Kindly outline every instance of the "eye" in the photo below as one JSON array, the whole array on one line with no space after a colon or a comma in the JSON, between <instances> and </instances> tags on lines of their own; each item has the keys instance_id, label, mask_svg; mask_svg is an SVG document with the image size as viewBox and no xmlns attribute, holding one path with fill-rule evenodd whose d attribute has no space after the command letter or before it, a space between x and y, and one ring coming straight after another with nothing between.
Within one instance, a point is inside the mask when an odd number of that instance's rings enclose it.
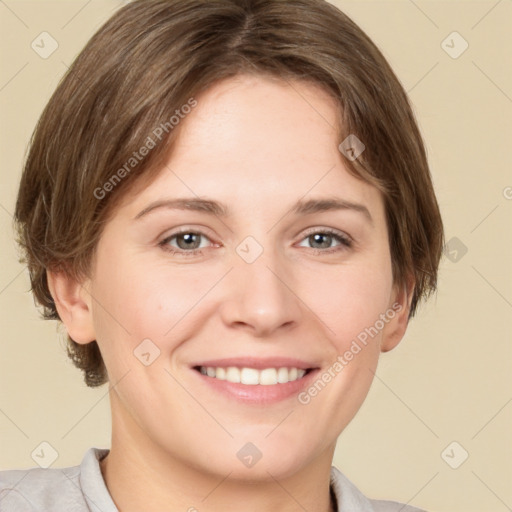
<instances>
[{"instance_id":1,"label":"eye","mask_svg":"<svg viewBox=\"0 0 512 512\"><path fill-rule=\"evenodd\" d=\"M309 246L319 252L333 252L352 247L352 240L346 235L340 232L328 229L312 231L305 237L303 242L298 245L304 247L304 242L311 245Z\"/></svg>"},{"instance_id":2,"label":"eye","mask_svg":"<svg viewBox=\"0 0 512 512\"><path fill-rule=\"evenodd\" d=\"M187 230L172 234L164 239L159 244L162 248L172 253L187 255L192 255L201 253L201 249L208 247L211 243L210 239L203 233L194 231Z\"/></svg>"}]
</instances>

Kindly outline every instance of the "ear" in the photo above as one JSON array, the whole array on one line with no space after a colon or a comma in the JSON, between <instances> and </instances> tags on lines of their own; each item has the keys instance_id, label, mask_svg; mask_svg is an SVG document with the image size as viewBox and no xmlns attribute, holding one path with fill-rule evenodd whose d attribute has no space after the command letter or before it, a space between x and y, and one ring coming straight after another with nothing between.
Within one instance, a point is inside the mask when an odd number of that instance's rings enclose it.
<instances>
[{"instance_id":1,"label":"ear","mask_svg":"<svg viewBox=\"0 0 512 512\"><path fill-rule=\"evenodd\" d=\"M95 340L96 338L93 326L92 311L91 307L92 303L90 295L87 293L84 282L80 282L73 278L64 271L47 271L47 276L48 286L56 306L57 311L61 320L66 327L68 333L71 339L77 343L82 344L86 344Z\"/></svg>"},{"instance_id":2,"label":"ear","mask_svg":"<svg viewBox=\"0 0 512 512\"><path fill-rule=\"evenodd\" d=\"M394 311L395 315L391 318L384 328L381 343L381 352L388 352L397 346L405 334L408 325L409 315L414 289L414 281L411 276L406 284L400 287L396 286L394 287L388 311Z\"/></svg>"}]
</instances>

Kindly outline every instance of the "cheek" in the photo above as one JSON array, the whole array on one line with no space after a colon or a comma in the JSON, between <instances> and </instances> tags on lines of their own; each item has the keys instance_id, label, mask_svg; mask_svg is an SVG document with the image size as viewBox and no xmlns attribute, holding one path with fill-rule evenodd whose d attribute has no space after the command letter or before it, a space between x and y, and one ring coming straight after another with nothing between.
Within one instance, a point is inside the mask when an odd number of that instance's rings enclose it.
<instances>
[{"instance_id":1,"label":"cheek","mask_svg":"<svg viewBox=\"0 0 512 512\"><path fill-rule=\"evenodd\" d=\"M305 289L310 290L307 295L307 304L319 317L318 323L326 339L325 350L330 352L329 357L331 363L311 386L298 399L314 417L324 419L323 423L331 425L333 436L339 434L351 420L363 402L370 388L377 365L380 352L380 343L382 335L381 316L388 311L390 294L392 289L391 269L382 260L373 264L356 265L341 267L337 267L335 271L317 273L314 278L310 275L304 277Z\"/></svg>"},{"instance_id":2,"label":"cheek","mask_svg":"<svg viewBox=\"0 0 512 512\"><path fill-rule=\"evenodd\" d=\"M123 366L132 364L133 350L145 339L150 339L165 353L172 351L180 340L187 337L187 328L192 318L204 309L201 299L218 277L220 270L213 268L200 272L194 270L194 265L169 265L165 259L146 258L114 247L104 247L99 254L94 281L91 288L93 297L94 324L98 342L105 352L116 352L115 365L124 361Z\"/></svg>"},{"instance_id":3,"label":"cheek","mask_svg":"<svg viewBox=\"0 0 512 512\"><path fill-rule=\"evenodd\" d=\"M391 267L385 262L380 262L373 264L369 262L355 265L339 266L326 269L313 275L304 276L303 281L305 285L302 293L308 305L321 319L328 328L326 333L336 345L339 351L346 350L345 346L367 328L374 325L381 314L385 313L388 307L392 289Z\"/></svg>"}]
</instances>

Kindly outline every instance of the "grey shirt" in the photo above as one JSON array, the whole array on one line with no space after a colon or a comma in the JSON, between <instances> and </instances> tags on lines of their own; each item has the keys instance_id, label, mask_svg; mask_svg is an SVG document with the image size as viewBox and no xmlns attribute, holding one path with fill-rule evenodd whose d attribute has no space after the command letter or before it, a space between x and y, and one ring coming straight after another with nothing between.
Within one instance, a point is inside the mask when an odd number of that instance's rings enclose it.
<instances>
[{"instance_id":1,"label":"grey shirt","mask_svg":"<svg viewBox=\"0 0 512 512\"><path fill-rule=\"evenodd\" d=\"M109 449L101 449L92 447L86 452L80 465L66 468L50 468L46 469L36 468L0 471L0 512L6 512L118 512L102 476L99 461L109 453ZM334 465L331 469L331 488L337 500L338 512L426 512L417 508L395 502L367 499Z\"/></svg>"}]
</instances>

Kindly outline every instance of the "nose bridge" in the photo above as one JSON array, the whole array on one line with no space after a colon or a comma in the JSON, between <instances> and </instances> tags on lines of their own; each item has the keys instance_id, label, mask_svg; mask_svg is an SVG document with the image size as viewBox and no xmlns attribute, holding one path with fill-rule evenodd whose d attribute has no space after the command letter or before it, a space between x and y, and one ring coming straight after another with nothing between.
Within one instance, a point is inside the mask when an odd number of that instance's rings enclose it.
<instances>
[{"instance_id":1,"label":"nose bridge","mask_svg":"<svg viewBox=\"0 0 512 512\"><path fill-rule=\"evenodd\" d=\"M254 334L259 335L268 334L282 326L292 324L299 319L300 311L298 300L289 287L287 281L291 279L291 273L286 270L286 263L283 259L283 255L270 246L264 247L252 237L247 237L236 249L236 254L233 262L234 268L230 278L229 298L227 298L227 306L224 310L224 320L231 325L243 325L252 329Z\"/></svg>"}]
</instances>

